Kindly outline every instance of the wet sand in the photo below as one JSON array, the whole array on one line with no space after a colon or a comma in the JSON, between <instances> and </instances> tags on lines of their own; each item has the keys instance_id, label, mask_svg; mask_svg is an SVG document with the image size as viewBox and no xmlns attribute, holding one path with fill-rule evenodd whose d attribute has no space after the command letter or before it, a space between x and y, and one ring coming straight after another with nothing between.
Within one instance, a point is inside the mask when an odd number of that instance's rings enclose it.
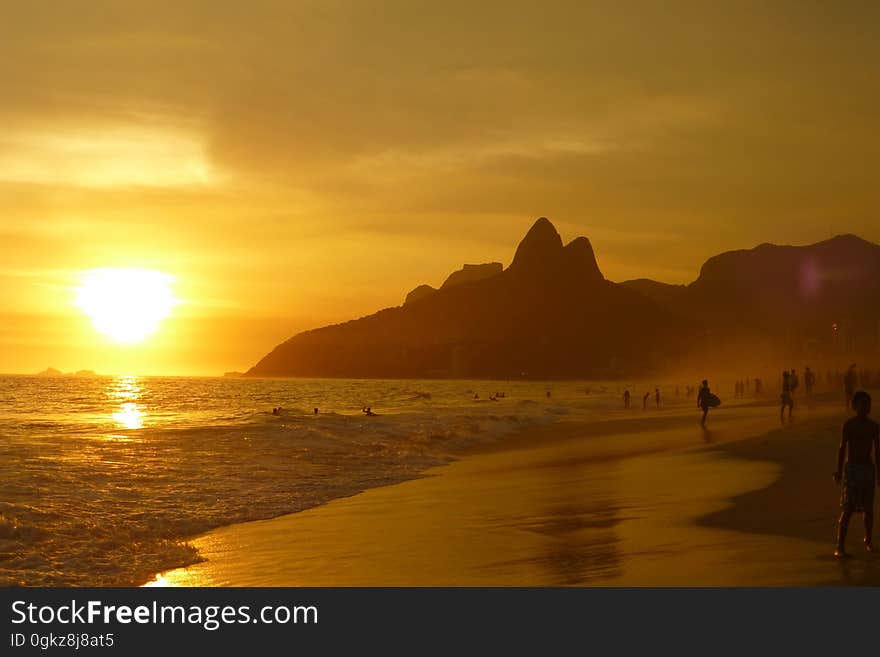
<instances>
[{"instance_id":1,"label":"wet sand","mask_svg":"<svg viewBox=\"0 0 880 657\"><path fill-rule=\"evenodd\" d=\"M702 432L693 411L681 409L655 414L632 413L589 424L562 421L549 427L528 431L493 448L474 452L449 465L433 469L422 478L372 490L294 515L221 528L192 540L206 561L161 574L152 585L207 586L611 585L616 586L877 584L877 566L859 551L860 518L854 518L850 544L855 557L842 565L831 558L839 490L830 481L842 412L819 408L781 429L773 407L752 405L720 409L710 415L710 431Z\"/></svg>"}]
</instances>

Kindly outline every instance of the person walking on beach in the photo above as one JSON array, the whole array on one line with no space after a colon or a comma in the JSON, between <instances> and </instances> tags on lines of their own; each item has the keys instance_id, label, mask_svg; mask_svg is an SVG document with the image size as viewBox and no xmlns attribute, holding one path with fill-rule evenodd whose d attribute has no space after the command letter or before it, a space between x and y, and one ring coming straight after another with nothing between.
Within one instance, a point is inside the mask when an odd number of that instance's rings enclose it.
<instances>
[{"instance_id":1,"label":"person walking on beach","mask_svg":"<svg viewBox=\"0 0 880 657\"><path fill-rule=\"evenodd\" d=\"M846 403L847 410L851 407L855 390L857 383L857 378L856 364L851 364L844 376L844 384Z\"/></svg>"},{"instance_id":2,"label":"person walking on beach","mask_svg":"<svg viewBox=\"0 0 880 657\"><path fill-rule=\"evenodd\" d=\"M659 410L660 407L661 401L661 396L659 387L655 387L655 400L656 406Z\"/></svg>"},{"instance_id":3,"label":"person walking on beach","mask_svg":"<svg viewBox=\"0 0 880 657\"><path fill-rule=\"evenodd\" d=\"M787 371L783 371L780 414L780 421L784 423L785 408L788 408L788 417L789 421L792 419L792 415L794 403L792 391L792 375Z\"/></svg>"},{"instance_id":4,"label":"person walking on beach","mask_svg":"<svg viewBox=\"0 0 880 657\"><path fill-rule=\"evenodd\" d=\"M708 413L710 406L710 400L711 392L708 384L708 380L703 380L697 396L697 407L703 410L703 414L700 424L705 428Z\"/></svg>"},{"instance_id":5,"label":"person walking on beach","mask_svg":"<svg viewBox=\"0 0 880 657\"><path fill-rule=\"evenodd\" d=\"M838 453L837 468L833 476L835 482L840 483L842 478L843 487L840 504L841 512L838 523L838 535L834 557L841 558L848 556L845 549L846 536L852 512L861 512L864 516L864 544L867 551L873 551L872 532L875 489L880 483L880 425L868 417L871 410L871 397L866 391L860 391L853 394L852 407L857 416L848 419L843 426L841 442Z\"/></svg>"},{"instance_id":6,"label":"person walking on beach","mask_svg":"<svg viewBox=\"0 0 880 657\"><path fill-rule=\"evenodd\" d=\"M625 409L629 409L630 407L630 397L631 397L630 393L628 389L625 389L623 395L623 400Z\"/></svg>"},{"instance_id":7,"label":"person walking on beach","mask_svg":"<svg viewBox=\"0 0 880 657\"><path fill-rule=\"evenodd\" d=\"M811 399L816 381L816 378L814 373L809 366L807 367L804 373L805 390L808 400Z\"/></svg>"},{"instance_id":8,"label":"person walking on beach","mask_svg":"<svg viewBox=\"0 0 880 657\"><path fill-rule=\"evenodd\" d=\"M647 407L648 401L650 397L650 392L646 392L643 397L643 410L647 410Z\"/></svg>"}]
</instances>

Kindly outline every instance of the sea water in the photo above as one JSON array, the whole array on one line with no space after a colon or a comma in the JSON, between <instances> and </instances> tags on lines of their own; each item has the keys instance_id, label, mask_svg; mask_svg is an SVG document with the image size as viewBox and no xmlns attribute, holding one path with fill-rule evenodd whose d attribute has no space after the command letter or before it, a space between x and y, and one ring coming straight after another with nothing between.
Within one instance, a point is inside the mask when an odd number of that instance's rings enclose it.
<instances>
[{"instance_id":1,"label":"sea water","mask_svg":"<svg viewBox=\"0 0 880 657\"><path fill-rule=\"evenodd\" d=\"M551 421L570 414L591 415L619 404L619 386L573 382L284 380L201 378L0 376L0 585L134 585L149 580L155 572L193 562L200 558L185 540L217 526L292 513L370 488L406 480L447 461L466 446L496 441L517 428ZM496 391L506 393L499 401L487 400ZM377 415L369 418L361 410L369 405Z\"/></svg>"}]
</instances>

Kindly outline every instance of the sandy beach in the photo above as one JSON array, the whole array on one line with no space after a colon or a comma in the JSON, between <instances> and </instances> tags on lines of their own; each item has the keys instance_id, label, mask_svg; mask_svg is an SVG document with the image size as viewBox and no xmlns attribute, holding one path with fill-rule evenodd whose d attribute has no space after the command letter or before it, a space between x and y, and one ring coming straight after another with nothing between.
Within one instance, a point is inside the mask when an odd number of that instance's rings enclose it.
<instances>
[{"instance_id":1,"label":"sandy beach","mask_svg":"<svg viewBox=\"0 0 880 657\"><path fill-rule=\"evenodd\" d=\"M423 478L369 491L300 513L221 528L192 540L205 561L160 574L152 585L190 586L599 585L622 586L880 584L880 568L860 550L861 519L854 520L850 543L853 559L840 563L831 558L839 493L831 479L842 412L828 406L801 412L794 423L781 427L772 406L754 405L720 410L711 416L710 431L702 432L693 414L679 411L656 416L613 419L595 423L565 422L525 432L491 449L475 450L450 465L432 469Z\"/></svg>"}]
</instances>

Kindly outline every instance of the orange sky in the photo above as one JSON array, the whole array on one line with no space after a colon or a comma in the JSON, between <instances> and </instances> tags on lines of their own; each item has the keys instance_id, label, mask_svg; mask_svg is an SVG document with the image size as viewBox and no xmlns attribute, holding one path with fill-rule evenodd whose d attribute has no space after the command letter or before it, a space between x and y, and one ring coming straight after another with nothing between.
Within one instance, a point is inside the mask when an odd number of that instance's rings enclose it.
<instances>
[{"instance_id":1,"label":"orange sky","mask_svg":"<svg viewBox=\"0 0 880 657\"><path fill-rule=\"evenodd\" d=\"M398 304L417 283L438 284L463 262L510 261L515 245L537 216L550 216L565 237L590 236L605 275L614 280L643 276L687 283L708 255L765 241L807 243L846 231L880 242L878 39L880 11L876 2L738 2L725 9L707 2L342 2L322 2L14 3L4 8L0 32L0 372L35 372L47 366L124 373L214 374L250 366L270 348L296 331ZM73 302L78 272L101 267L142 267L172 273L180 303L156 334L140 345L117 347L98 335Z\"/></svg>"}]
</instances>

